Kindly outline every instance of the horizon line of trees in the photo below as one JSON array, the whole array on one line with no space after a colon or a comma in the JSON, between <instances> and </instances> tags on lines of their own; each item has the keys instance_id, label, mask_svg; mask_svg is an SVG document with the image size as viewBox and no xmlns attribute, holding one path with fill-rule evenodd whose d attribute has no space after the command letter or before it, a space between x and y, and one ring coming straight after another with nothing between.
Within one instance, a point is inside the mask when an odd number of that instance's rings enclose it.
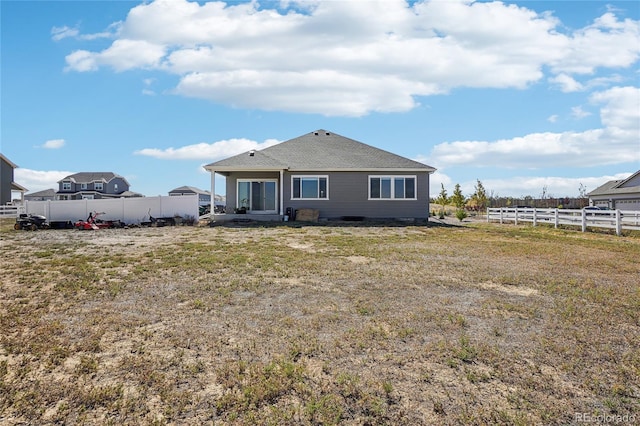
<instances>
[{"instance_id":1,"label":"horizon line of trees","mask_svg":"<svg viewBox=\"0 0 640 426\"><path fill-rule=\"evenodd\" d=\"M492 191L488 194L479 178L474 188L474 193L467 197L462 193L460 184L456 183L453 193L450 197L442 182L440 194L435 198L431 198L430 202L441 206L440 214L441 218L445 213L445 206L449 206L453 205L456 209L456 215L461 221L460 216L466 217L466 211L483 211L487 208L509 207L524 206L536 208L556 208L577 209L582 208L588 205L588 198L586 195L586 187L580 182L578 197L555 197L548 193L547 185L543 187L541 195L537 198L530 195L519 197L502 197Z\"/></svg>"}]
</instances>

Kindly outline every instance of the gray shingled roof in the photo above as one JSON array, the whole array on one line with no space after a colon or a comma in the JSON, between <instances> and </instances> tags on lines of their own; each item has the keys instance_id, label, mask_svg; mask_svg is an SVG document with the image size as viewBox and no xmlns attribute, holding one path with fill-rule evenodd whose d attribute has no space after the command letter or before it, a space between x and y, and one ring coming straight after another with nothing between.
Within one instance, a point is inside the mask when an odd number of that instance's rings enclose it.
<instances>
[{"instance_id":1,"label":"gray shingled roof","mask_svg":"<svg viewBox=\"0 0 640 426\"><path fill-rule=\"evenodd\" d=\"M72 180L77 183L88 183L98 181L103 181L108 182L116 177L124 178L112 172L80 172L68 176L58 182L60 182L68 180Z\"/></svg>"},{"instance_id":2,"label":"gray shingled roof","mask_svg":"<svg viewBox=\"0 0 640 426\"><path fill-rule=\"evenodd\" d=\"M190 186L182 186L169 191L169 193L178 192L182 193L186 191L191 192L197 194L208 194L211 192L204 190L200 189L196 187Z\"/></svg>"},{"instance_id":3,"label":"gray shingled roof","mask_svg":"<svg viewBox=\"0 0 640 426\"><path fill-rule=\"evenodd\" d=\"M304 171L325 170L396 170L407 169L434 172L434 168L424 164L354 140L325 130L321 129L258 151L244 153L206 165L205 169L219 171L246 170L279 170L283 169Z\"/></svg>"},{"instance_id":4,"label":"gray shingled roof","mask_svg":"<svg viewBox=\"0 0 640 426\"><path fill-rule=\"evenodd\" d=\"M625 184L640 174L640 170L626 179L620 180L615 180L609 181L597 188L587 194L587 196L615 195L618 194L627 194L640 193L640 186L625 186Z\"/></svg>"},{"instance_id":5,"label":"gray shingled roof","mask_svg":"<svg viewBox=\"0 0 640 426\"><path fill-rule=\"evenodd\" d=\"M53 197L56 195L56 191L53 189L46 189L37 192L29 193L25 194L25 196L36 197Z\"/></svg>"}]
</instances>

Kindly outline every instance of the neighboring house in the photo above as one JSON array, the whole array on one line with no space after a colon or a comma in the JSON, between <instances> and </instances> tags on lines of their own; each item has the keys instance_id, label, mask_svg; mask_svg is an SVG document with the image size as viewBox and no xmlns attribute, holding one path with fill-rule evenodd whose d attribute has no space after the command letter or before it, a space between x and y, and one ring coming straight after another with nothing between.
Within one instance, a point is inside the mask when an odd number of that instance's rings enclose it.
<instances>
[{"instance_id":1,"label":"neighboring house","mask_svg":"<svg viewBox=\"0 0 640 426\"><path fill-rule=\"evenodd\" d=\"M320 218L333 219L361 217L368 218L429 218L429 176L435 169L424 164L324 130L318 130L259 151L251 151L212 163L203 167L211 173L212 193L215 193L215 173L226 176L226 211L230 213L243 206L256 219L276 220L299 209L318 209Z\"/></svg>"},{"instance_id":2,"label":"neighboring house","mask_svg":"<svg viewBox=\"0 0 640 426\"><path fill-rule=\"evenodd\" d=\"M56 191L53 189L47 189L41 191L25 194L24 199L27 201L42 201L55 200L56 195Z\"/></svg>"},{"instance_id":3,"label":"neighboring house","mask_svg":"<svg viewBox=\"0 0 640 426\"><path fill-rule=\"evenodd\" d=\"M196 194L198 195L199 203L200 206L206 205L210 205L211 201L211 192L207 191L195 187L189 186L182 186L169 191L169 196L191 195Z\"/></svg>"},{"instance_id":4,"label":"neighboring house","mask_svg":"<svg viewBox=\"0 0 640 426\"><path fill-rule=\"evenodd\" d=\"M21 193L21 200L24 200L24 193L27 192L27 189L14 182L14 169L18 168L18 166L12 162L0 152L0 205L6 205L12 203L12 193L13 191Z\"/></svg>"},{"instance_id":5,"label":"neighboring house","mask_svg":"<svg viewBox=\"0 0 640 426\"><path fill-rule=\"evenodd\" d=\"M116 198L127 197L140 197L143 195L129 191L129 184L124 177L118 175L111 172L81 172L66 177L59 181L58 180L59 188L56 194L56 199L61 200L90 199Z\"/></svg>"},{"instance_id":6,"label":"neighboring house","mask_svg":"<svg viewBox=\"0 0 640 426\"><path fill-rule=\"evenodd\" d=\"M590 205L605 207L610 209L625 210L640 210L640 169L625 180L616 180L610 181L592 191L587 194L589 198Z\"/></svg>"}]
</instances>

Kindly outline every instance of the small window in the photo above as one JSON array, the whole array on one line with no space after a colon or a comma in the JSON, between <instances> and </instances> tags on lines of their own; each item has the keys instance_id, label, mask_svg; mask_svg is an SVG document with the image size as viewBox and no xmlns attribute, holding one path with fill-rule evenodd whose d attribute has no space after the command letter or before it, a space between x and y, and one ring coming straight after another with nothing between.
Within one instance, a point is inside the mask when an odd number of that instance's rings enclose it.
<instances>
[{"instance_id":1,"label":"small window","mask_svg":"<svg viewBox=\"0 0 640 426\"><path fill-rule=\"evenodd\" d=\"M65 191L70 191L71 189L71 182L63 182L62 185L62 190Z\"/></svg>"},{"instance_id":2,"label":"small window","mask_svg":"<svg viewBox=\"0 0 640 426\"><path fill-rule=\"evenodd\" d=\"M369 176L369 199L379 200L380 199L400 199L416 200L416 176Z\"/></svg>"},{"instance_id":3,"label":"small window","mask_svg":"<svg viewBox=\"0 0 640 426\"><path fill-rule=\"evenodd\" d=\"M328 199L328 176L292 176L292 184L291 199Z\"/></svg>"},{"instance_id":4,"label":"small window","mask_svg":"<svg viewBox=\"0 0 640 426\"><path fill-rule=\"evenodd\" d=\"M87 188L87 183L81 183L81 190L86 190Z\"/></svg>"}]
</instances>

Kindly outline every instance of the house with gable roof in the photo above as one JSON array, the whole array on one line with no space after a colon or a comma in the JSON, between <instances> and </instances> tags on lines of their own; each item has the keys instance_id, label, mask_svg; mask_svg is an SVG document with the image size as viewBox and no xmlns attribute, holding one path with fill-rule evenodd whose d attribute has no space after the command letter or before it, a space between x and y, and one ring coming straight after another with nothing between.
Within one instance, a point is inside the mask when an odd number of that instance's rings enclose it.
<instances>
[{"instance_id":1,"label":"house with gable roof","mask_svg":"<svg viewBox=\"0 0 640 426\"><path fill-rule=\"evenodd\" d=\"M27 190L26 188L14 182L14 169L18 168L18 166L7 158L4 154L0 153L0 205L10 204L12 201L12 192L20 192L21 196L21 202L24 198L24 194Z\"/></svg>"},{"instance_id":2,"label":"house with gable roof","mask_svg":"<svg viewBox=\"0 0 640 426\"><path fill-rule=\"evenodd\" d=\"M213 220L222 221L235 218L234 210L241 209L257 220L282 220L284 216L300 209L310 209L317 210L321 219L361 218L401 218L426 219L429 215L429 177L436 169L427 165L328 131L320 129L261 150L253 150L203 166L211 175L211 193L215 193L215 173L226 177L226 218L216 214Z\"/></svg>"},{"instance_id":3,"label":"house with gable roof","mask_svg":"<svg viewBox=\"0 0 640 426\"><path fill-rule=\"evenodd\" d=\"M624 210L640 210L640 169L626 179L609 181L597 188L587 194L590 205L611 209Z\"/></svg>"},{"instance_id":4,"label":"house with gable roof","mask_svg":"<svg viewBox=\"0 0 640 426\"><path fill-rule=\"evenodd\" d=\"M58 182L59 188L56 194L56 200L95 199L130 197L141 197L142 195L129 190L129 184L125 178L112 172L81 172L67 176Z\"/></svg>"}]
</instances>

